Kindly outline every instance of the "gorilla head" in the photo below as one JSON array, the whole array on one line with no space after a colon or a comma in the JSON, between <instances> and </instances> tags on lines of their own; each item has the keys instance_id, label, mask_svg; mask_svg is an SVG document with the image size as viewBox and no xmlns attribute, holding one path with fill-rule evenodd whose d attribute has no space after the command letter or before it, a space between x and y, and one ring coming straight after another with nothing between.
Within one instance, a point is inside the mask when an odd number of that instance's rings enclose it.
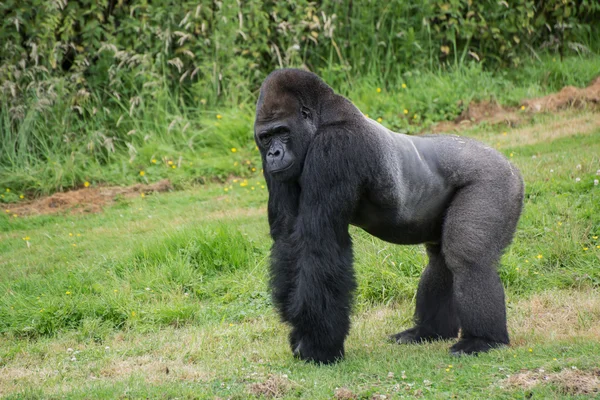
<instances>
[{"instance_id":1,"label":"gorilla head","mask_svg":"<svg viewBox=\"0 0 600 400\"><path fill-rule=\"evenodd\" d=\"M278 181L284 181L296 179L301 175L307 150L317 130L319 105L329 97L333 92L323 81L308 72L297 70L280 70L271 74L262 85L257 105L257 109L254 129L256 142L261 152L265 173L270 175Z\"/></svg>"},{"instance_id":2,"label":"gorilla head","mask_svg":"<svg viewBox=\"0 0 600 400\"><path fill-rule=\"evenodd\" d=\"M473 354L509 343L502 284L495 269L503 250L511 241L521 212L523 196L523 182L518 170L496 151L476 141L454 136L411 136L395 133L367 118L348 100L337 94L316 75L301 70L285 69L271 73L262 85L257 105L255 139L260 151L269 192L268 213L271 235L274 241L271 254L270 283L274 303L283 320L291 325L290 343L293 353L304 360L326 363L334 362L344 356L344 342L350 328L350 312L355 285L351 239L347 228L352 224L383 240L397 244L425 244L430 261L422 275L416 295L415 326L392 336L396 343L411 343L462 336L451 348L452 354Z\"/></svg>"}]
</instances>

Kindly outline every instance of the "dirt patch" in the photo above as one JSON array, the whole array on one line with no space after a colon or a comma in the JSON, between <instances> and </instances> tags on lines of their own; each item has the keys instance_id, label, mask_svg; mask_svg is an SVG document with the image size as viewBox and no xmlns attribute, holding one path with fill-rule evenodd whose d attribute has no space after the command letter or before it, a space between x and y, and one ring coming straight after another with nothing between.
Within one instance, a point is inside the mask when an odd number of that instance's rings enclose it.
<instances>
[{"instance_id":1,"label":"dirt patch","mask_svg":"<svg viewBox=\"0 0 600 400\"><path fill-rule=\"evenodd\" d=\"M337 388L334 393L334 399L337 400L351 400L356 399L359 397L357 395L348 389L343 387L341 388Z\"/></svg>"},{"instance_id":2,"label":"dirt patch","mask_svg":"<svg viewBox=\"0 0 600 400\"><path fill-rule=\"evenodd\" d=\"M586 371L570 368L572 369L564 369L559 372L548 373L543 370L530 371L525 370L511 376L504 380L501 385L504 387L510 387L524 389L529 389L540 384L547 384L554 385L559 393L563 395L591 395L600 393L600 369Z\"/></svg>"},{"instance_id":3,"label":"dirt patch","mask_svg":"<svg viewBox=\"0 0 600 400\"><path fill-rule=\"evenodd\" d=\"M290 381L286 375L275 375L271 374L264 382L251 384L248 388L249 393L257 397L274 398L278 398L282 397L290 391L295 385L292 381Z\"/></svg>"},{"instance_id":4,"label":"dirt patch","mask_svg":"<svg viewBox=\"0 0 600 400\"><path fill-rule=\"evenodd\" d=\"M429 128L427 132L439 133L444 132L456 132L484 122L492 125L503 124L510 126L515 126L524 121L529 120L534 113L545 112L554 112L568 108L582 108L588 106L596 108L600 106L600 77L596 77L587 88L578 88L571 86L566 86L558 92L542 97L522 100L520 107L505 107L493 101L473 102L453 121L443 121Z\"/></svg>"},{"instance_id":5,"label":"dirt patch","mask_svg":"<svg viewBox=\"0 0 600 400\"><path fill-rule=\"evenodd\" d=\"M578 88L571 86L566 86L557 93L538 98L531 99L522 101L524 106L529 110L533 112L551 112L570 107L575 108L583 107L588 104L600 105L600 77L597 77L587 88Z\"/></svg>"},{"instance_id":6,"label":"dirt patch","mask_svg":"<svg viewBox=\"0 0 600 400\"><path fill-rule=\"evenodd\" d=\"M59 192L47 197L37 199L32 201L15 204L5 205L6 209L9 209L11 214L16 214L20 216L51 214L65 212L75 214L94 213L102 211L103 207L112 204L120 198L127 198L159 192L163 192L172 190L172 186L169 180L162 180L153 184L138 184L126 187L102 187L86 188L64 192Z\"/></svg>"}]
</instances>

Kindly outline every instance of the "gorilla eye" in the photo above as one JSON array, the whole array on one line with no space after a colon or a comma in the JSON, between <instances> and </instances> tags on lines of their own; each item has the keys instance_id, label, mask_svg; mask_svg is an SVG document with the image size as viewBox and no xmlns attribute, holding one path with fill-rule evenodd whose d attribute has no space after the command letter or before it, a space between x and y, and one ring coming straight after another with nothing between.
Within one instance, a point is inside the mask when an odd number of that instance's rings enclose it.
<instances>
[{"instance_id":1,"label":"gorilla eye","mask_svg":"<svg viewBox=\"0 0 600 400\"><path fill-rule=\"evenodd\" d=\"M302 106L301 111L303 118L307 119L310 118L311 114L309 109L305 107L303 107Z\"/></svg>"}]
</instances>

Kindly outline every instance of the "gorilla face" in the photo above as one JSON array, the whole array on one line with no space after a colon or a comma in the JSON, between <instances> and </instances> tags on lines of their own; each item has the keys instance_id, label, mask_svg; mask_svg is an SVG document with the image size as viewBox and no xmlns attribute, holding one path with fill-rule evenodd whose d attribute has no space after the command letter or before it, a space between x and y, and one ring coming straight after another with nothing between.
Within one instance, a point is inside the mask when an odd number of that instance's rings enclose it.
<instances>
[{"instance_id":1,"label":"gorilla face","mask_svg":"<svg viewBox=\"0 0 600 400\"><path fill-rule=\"evenodd\" d=\"M261 90L254 129L255 133L255 140L262 156L265 173L280 182L296 180L301 176L306 155L316 129L313 117L314 113L306 106L302 105L300 101L292 95L271 90L267 87Z\"/></svg>"}]
</instances>

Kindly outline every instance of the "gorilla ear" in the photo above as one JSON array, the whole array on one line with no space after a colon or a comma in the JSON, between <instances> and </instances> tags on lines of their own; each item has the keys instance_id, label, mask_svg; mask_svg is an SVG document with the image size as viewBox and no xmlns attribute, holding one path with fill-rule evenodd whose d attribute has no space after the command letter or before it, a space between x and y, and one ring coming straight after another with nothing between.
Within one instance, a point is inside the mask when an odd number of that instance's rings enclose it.
<instances>
[{"instance_id":1,"label":"gorilla ear","mask_svg":"<svg viewBox=\"0 0 600 400\"><path fill-rule=\"evenodd\" d=\"M301 107L301 111L303 118L307 119L311 119L311 113L309 109L303 106Z\"/></svg>"}]
</instances>

